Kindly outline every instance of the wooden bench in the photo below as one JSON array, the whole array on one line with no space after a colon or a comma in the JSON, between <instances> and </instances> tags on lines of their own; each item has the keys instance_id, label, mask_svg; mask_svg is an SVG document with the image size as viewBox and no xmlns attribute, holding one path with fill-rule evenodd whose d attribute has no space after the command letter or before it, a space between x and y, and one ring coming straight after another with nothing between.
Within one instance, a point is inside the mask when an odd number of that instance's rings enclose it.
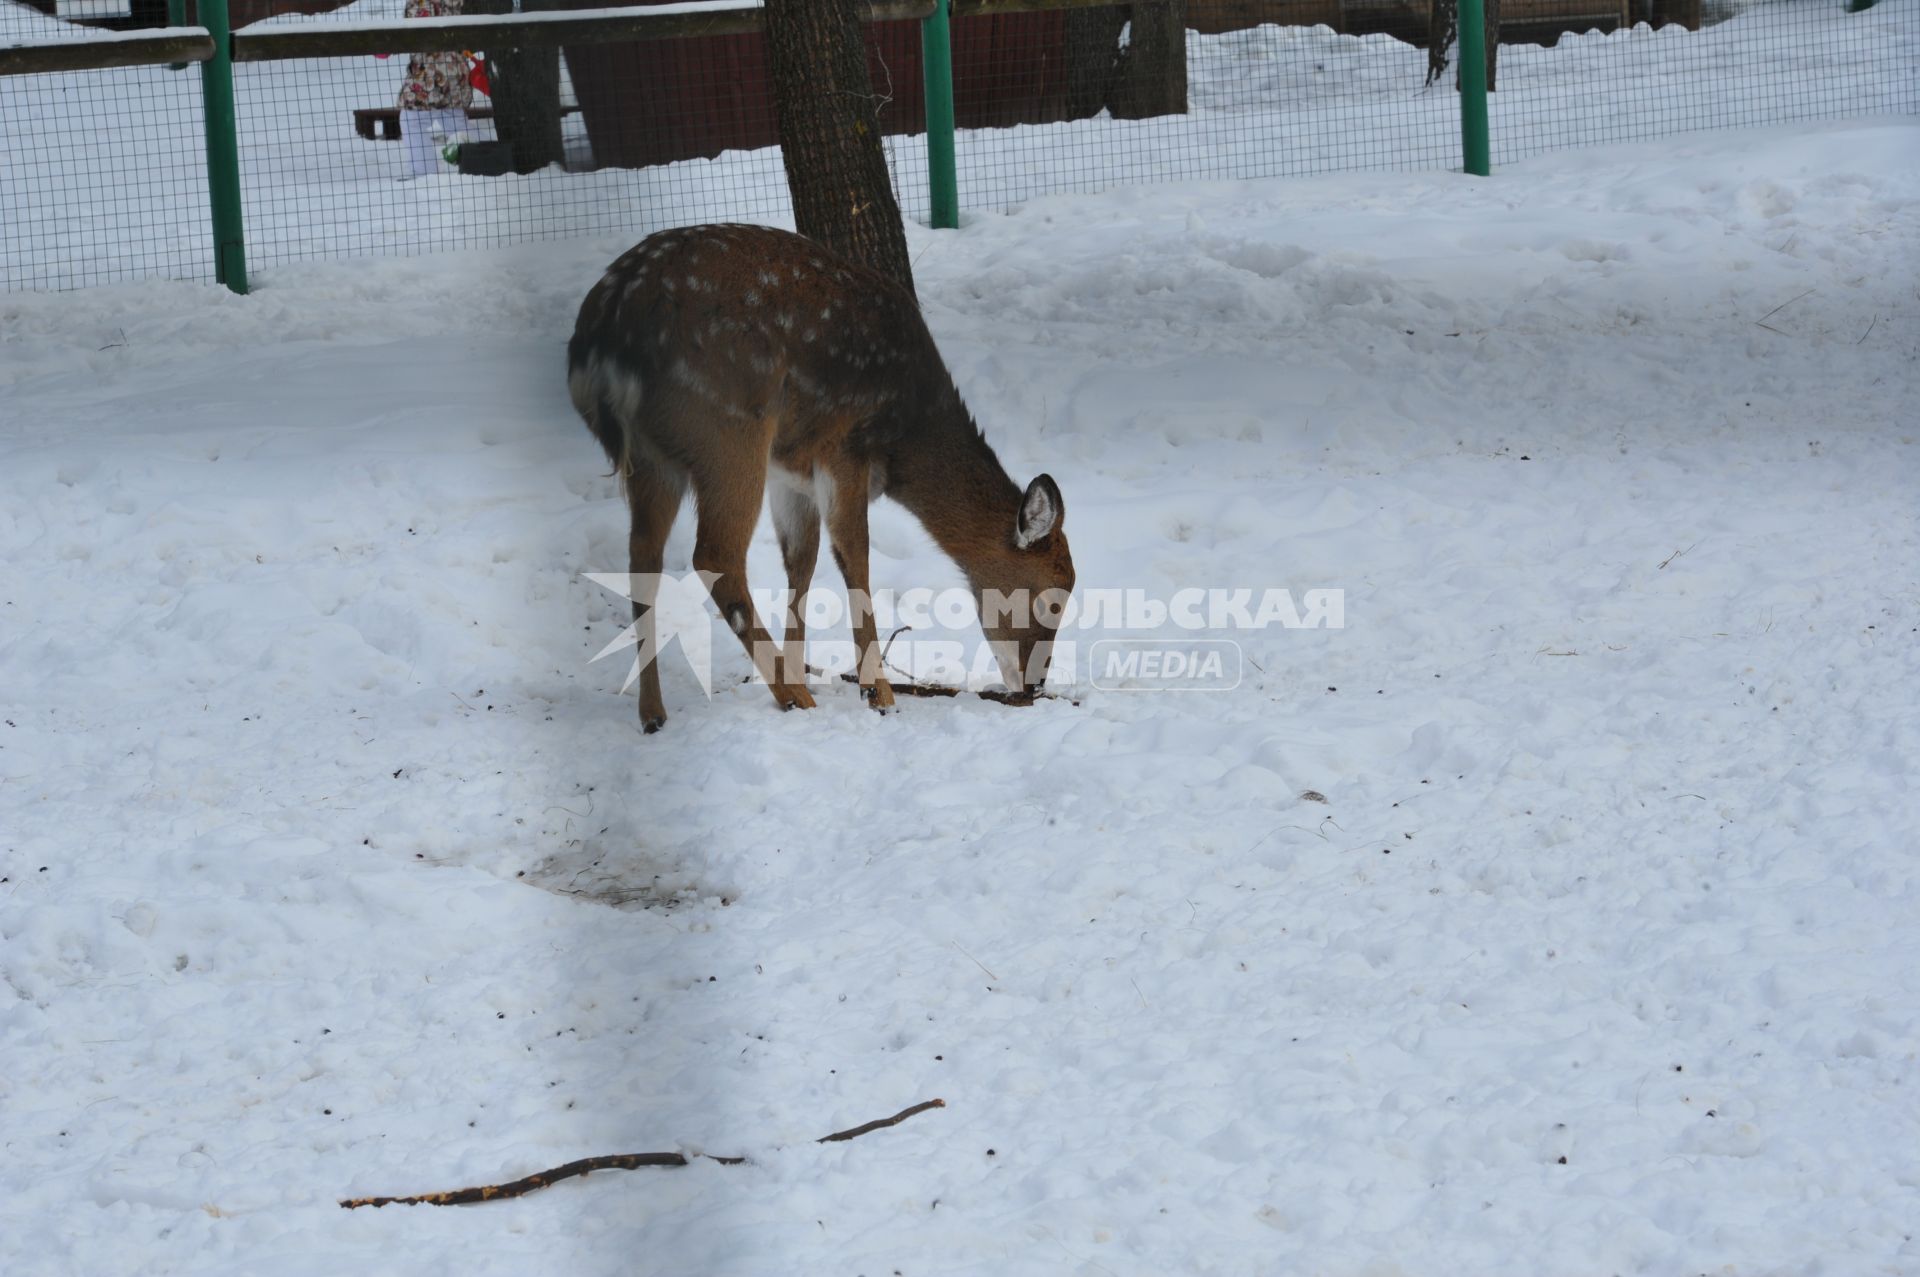
<instances>
[{"instance_id":1,"label":"wooden bench","mask_svg":"<svg viewBox=\"0 0 1920 1277\"><path fill-rule=\"evenodd\" d=\"M355 132L363 138L370 140L397 140L401 138L399 111L397 107L354 109L353 114ZM472 106L465 111L470 120L490 120L495 116L494 108L487 106ZM562 116L577 113L580 108L576 105L561 106Z\"/></svg>"}]
</instances>

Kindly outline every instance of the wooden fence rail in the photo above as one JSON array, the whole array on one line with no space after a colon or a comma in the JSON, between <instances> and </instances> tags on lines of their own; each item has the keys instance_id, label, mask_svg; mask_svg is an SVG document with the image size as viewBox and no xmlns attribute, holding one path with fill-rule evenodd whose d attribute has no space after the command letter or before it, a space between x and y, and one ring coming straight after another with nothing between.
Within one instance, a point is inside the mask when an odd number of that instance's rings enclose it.
<instances>
[{"instance_id":1,"label":"wooden fence rail","mask_svg":"<svg viewBox=\"0 0 1920 1277\"><path fill-rule=\"evenodd\" d=\"M0 76L9 75L113 69L185 62L208 62L216 49L211 35L203 28L170 28L161 32L106 38L0 47Z\"/></svg>"}]
</instances>

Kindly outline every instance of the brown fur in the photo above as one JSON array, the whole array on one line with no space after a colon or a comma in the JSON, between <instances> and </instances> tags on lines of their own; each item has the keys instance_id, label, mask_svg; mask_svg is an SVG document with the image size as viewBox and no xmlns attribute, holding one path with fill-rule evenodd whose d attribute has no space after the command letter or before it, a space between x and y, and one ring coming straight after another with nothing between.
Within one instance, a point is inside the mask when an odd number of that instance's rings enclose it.
<instances>
[{"instance_id":1,"label":"brown fur","mask_svg":"<svg viewBox=\"0 0 1920 1277\"><path fill-rule=\"evenodd\" d=\"M692 487L698 515L693 567L716 574L711 594L783 709L813 707L805 681L803 628L794 615L778 653L749 602L745 554L773 473L773 505L789 586L798 596L811 581L823 518L853 605L861 687L877 709L892 705L869 606L867 503L883 494L907 506L966 573L974 591L1070 591L1074 578L1057 485L1043 474L1023 490L1009 478L969 415L908 290L791 232L751 226L704 226L660 232L617 259L583 302L568 353L573 402L621 474L632 513L631 572L658 575L665 538L685 489ZM1009 685L1022 690L1044 682L1053 631L1039 617L1022 625L987 625ZM646 731L656 730L666 718L655 664L642 670L640 712ZM651 637L651 598L634 599L643 640Z\"/></svg>"}]
</instances>

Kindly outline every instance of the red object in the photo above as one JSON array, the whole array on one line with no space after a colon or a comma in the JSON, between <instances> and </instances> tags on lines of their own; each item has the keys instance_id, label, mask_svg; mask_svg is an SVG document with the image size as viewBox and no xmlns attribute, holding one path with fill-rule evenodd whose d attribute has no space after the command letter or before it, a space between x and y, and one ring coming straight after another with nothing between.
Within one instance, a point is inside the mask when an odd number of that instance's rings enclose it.
<instances>
[{"instance_id":1,"label":"red object","mask_svg":"<svg viewBox=\"0 0 1920 1277\"><path fill-rule=\"evenodd\" d=\"M490 97L490 83L485 60L481 55L469 54L469 83L474 90Z\"/></svg>"}]
</instances>

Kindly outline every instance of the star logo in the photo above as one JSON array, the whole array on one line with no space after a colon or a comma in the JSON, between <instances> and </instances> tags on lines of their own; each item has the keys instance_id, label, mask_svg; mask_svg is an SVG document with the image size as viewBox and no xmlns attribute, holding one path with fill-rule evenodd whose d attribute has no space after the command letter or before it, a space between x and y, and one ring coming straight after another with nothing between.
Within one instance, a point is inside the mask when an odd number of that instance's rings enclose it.
<instances>
[{"instance_id":1,"label":"star logo","mask_svg":"<svg viewBox=\"0 0 1920 1277\"><path fill-rule=\"evenodd\" d=\"M695 570L680 578L665 574L585 573L588 579L626 599L652 597L653 634L651 643L642 643L636 622L630 624L590 660L590 664L631 646L637 649L621 690L623 694L634 686L644 668L655 660L676 638L706 696L712 696L712 625L707 607L711 584L719 574Z\"/></svg>"}]
</instances>

